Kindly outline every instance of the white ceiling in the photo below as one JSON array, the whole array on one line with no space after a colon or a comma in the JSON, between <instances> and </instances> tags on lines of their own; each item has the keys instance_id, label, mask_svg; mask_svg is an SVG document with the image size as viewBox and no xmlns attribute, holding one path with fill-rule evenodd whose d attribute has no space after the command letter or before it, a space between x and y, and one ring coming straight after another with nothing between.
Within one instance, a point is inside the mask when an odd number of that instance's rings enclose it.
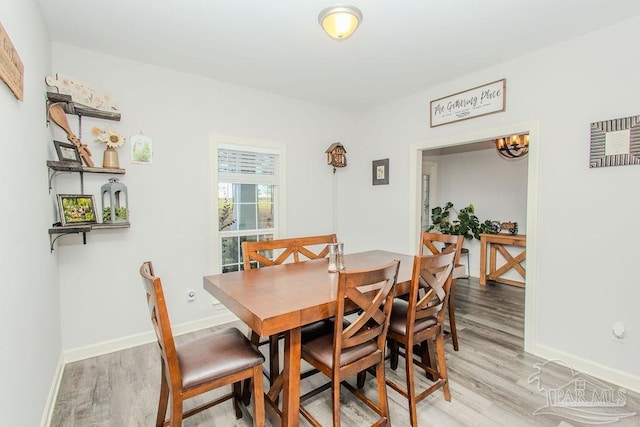
<instances>
[{"instance_id":1,"label":"white ceiling","mask_svg":"<svg viewBox=\"0 0 640 427\"><path fill-rule=\"evenodd\" d=\"M315 0L39 0L51 35L54 41L191 73L345 110L362 111L472 72L581 35L640 14L640 0L357 0L349 2L362 10L364 19L352 38L343 42L334 41L324 34L317 21L318 14L324 8L338 2ZM57 70L73 76L73 70Z\"/></svg>"}]
</instances>

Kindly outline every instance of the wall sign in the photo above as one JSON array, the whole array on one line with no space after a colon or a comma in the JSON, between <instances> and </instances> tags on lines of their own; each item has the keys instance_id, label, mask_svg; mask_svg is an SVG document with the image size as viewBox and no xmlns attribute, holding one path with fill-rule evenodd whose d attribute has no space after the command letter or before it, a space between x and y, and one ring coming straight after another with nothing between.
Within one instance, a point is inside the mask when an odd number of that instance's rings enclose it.
<instances>
[{"instance_id":1,"label":"wall sign","mask_svg":"<svg viewBox=\"0 0 640 427\"><path fill-rule=\"evenodd\" d=\"M17 52L3 26L0 23L0 80L4 81L14 94L17 99L21 101L23 100L24 75L24 69L23 64Z\"/></svg>"},{"instance_id":2,"label":"wall sign","mask_svg":"<svg viewBox=\"0 0 640 427\"><path fill-rule=\"evenodd\" d=\"M434 127L450 123L504 111L506 106L506 78L432 101L431 103L430 126Z\"/></svg>"},{"instance_id":3,"label":"wall sign","mask_svg":"<svg viewBox=\"0 0 640 427\"><path fill-rule=\"evenodd\" d=\"M591 123L590 156L590 168L623 165L640 164L640 116L634 116L623 118Z\"/></svg>"}]
</instances>

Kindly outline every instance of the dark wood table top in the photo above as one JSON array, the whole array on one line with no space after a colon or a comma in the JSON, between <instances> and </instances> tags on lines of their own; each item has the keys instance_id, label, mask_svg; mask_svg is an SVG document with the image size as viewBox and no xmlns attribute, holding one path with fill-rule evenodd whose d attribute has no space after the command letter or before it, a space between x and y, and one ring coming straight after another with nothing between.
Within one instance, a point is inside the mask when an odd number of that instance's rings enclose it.
<instances>
[{"instance_id":1,"label":"dark wood table top","mask_svg":"<svg viewBox=\"0 0 640 427\"><path fill-rule=\"evenodd\" d=\"M260 336L268 336L334 316L338 273L328 273L328 258L273 266L265 268L206 276L203 280L205 289L229 309ZM411 279L413 256L378 250L345 255L345 267L349 270L369 268L386 264L396 259L401 261L398 282L398 294L406 293Z\"/></svg>"}]
</instances>

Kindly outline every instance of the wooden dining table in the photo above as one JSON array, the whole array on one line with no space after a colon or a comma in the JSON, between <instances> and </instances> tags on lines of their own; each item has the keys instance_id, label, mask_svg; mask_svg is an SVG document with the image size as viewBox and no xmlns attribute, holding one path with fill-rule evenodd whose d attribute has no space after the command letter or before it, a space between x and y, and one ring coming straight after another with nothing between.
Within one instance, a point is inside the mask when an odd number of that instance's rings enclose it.
<instances>
[{"instance_id":1,"label":"wooden dining table","mask_svg":"<svg viewBox=\"0 0 640 427\"><path fill-rule=\"evenodd\" d=\"M301 351L301 327L314 322L333 317L335 313L338 274L328 272L328 258L295 263L285 264L256 269L205 276L203 280L205 290L217 299L261 337L284 333L284 362L282 372L266 394L267 400L276 410L272 413L281 418L282 426L299 426ZM396 294L401 295L409 292L412 270L413 256L379 250L344 255L344 263L347 270L365 269L381 266L395 260L401 261L396 288ZM282 410L278 412L276 403L282 391Z\"/></svg>"}]
</instances>

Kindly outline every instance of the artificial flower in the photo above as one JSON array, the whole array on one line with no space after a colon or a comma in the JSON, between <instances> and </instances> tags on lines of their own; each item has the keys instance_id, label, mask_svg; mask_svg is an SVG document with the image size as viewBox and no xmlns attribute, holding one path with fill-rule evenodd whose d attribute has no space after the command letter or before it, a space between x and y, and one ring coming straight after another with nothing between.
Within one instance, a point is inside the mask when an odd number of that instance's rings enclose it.
<instances>
[{"instance_id":1,"label":"artificial flower","mask_svg":"<svg viewBox=\"0 0 640 427\"><path fill-rule=\"evenodd\" d=\"M113 148L117 148L123 145L125 141L124 137L113 130L109 128L101 129L97 127L92 128L92 133L97 136L96 142L106 143L108 147Z\"/></svg>"}]
</instances>

